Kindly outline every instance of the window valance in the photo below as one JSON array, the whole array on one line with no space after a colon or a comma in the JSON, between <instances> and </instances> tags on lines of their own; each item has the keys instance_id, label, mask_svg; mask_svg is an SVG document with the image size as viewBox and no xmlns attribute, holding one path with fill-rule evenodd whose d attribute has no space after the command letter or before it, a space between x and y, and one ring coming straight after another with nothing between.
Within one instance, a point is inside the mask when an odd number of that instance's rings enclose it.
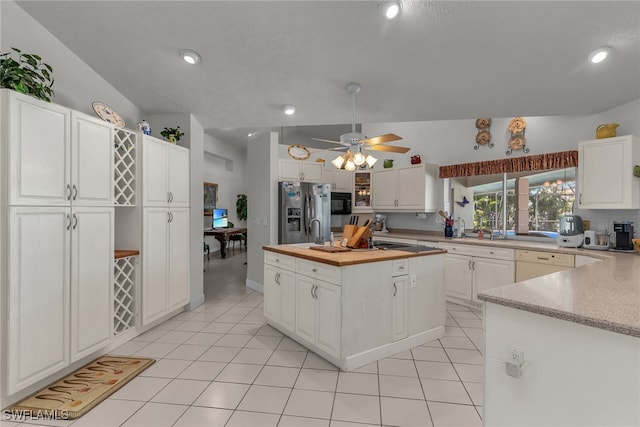
<instances>
[{"instance_id":1,"label":"window valance","mask_svg":"<svg viewBox=\"0 0 640 427\"><path fill-rule=\"evenodd\" d=\"M439 169L439 178L445 178L494 174L527 171L537 171L553 169L558 169L578 166L578 151L565 151L537 155L478 162L441 166Z\"/></svg>"}]
</instances>

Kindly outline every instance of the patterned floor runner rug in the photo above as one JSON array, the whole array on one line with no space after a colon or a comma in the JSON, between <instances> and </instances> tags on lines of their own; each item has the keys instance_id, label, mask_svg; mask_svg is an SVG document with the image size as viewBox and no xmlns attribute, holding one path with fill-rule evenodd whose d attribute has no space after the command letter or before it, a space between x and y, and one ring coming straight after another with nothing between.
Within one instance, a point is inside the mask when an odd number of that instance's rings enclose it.
<instances>
[{"instance_id":1,"label":"patterned floor runner rug","mask_svg":"<svg viewBox=\"0 0 640 427\"><path fill-rule=\"evenodd\" d=\"M26 398L10 408L5 409L5 417L9 414L16 419L21 418L75 419L83 415L101 402L154 363L155 359L114 356L102 356L62 379L57 381Z\"/></svg>"}]
</instances>

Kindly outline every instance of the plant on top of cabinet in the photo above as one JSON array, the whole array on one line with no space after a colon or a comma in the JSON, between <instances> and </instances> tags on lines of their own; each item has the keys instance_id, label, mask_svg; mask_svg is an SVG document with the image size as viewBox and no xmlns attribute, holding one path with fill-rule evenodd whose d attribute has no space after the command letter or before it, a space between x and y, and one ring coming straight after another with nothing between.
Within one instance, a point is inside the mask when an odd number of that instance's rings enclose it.
<instances>
[{"instance_id":1,"label":"plant on top of cabinet","mask_svg":"<svg viewBox=\"0 0 640 427\"><path fill-rule=\"evenodd\" d=\"M180 138L185 134L179 131L180 127L181 126L177 126L177 128L170 128L164 127L164 128L160 133L164 138L166 140L169 142L174 143L180 140Z\"/></svg>"},{"instance_id":2,"label":"plant on top of cabinet","mask_svg":"<svg viewBox=\"0 0 640 427\"><path fill-rule=\"evenodd\" d=\"M54 95L52 88L54 80L51 74L53 70L51 66L43 62L41 57L35 54L25 54L19 49L12 47L13 52L0 53L0 87L14 90L21 93L30 95L39 99L49 102ZM18 54L17 60L11 56L14 52Z\"/></svg>"}]
</instances>

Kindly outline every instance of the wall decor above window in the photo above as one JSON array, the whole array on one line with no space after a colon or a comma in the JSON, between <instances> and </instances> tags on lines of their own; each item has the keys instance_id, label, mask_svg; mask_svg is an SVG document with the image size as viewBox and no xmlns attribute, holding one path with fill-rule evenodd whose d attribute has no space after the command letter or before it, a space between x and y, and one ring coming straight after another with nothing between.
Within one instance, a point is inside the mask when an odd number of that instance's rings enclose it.
<instances>
[{"instance_id":1,"label":"wall decor above window","mask_svg":"<svg viewBox=\"0 0 640 427\"><path fill-rule=\"evenodd\" d=\"M530 150L526 146L525 132L526 126L526 122L524 118L520 117L516 117L510 121L507 130L511 133L511 137L508 143L509 150L505 151L507 155L511 155L513 151L522 149L524 153L528 153Z\"/></svg>"},{"instance_id":2,"label":"wall decor above window","mask_svg":"<svg viewBox=\"0 0 640 427\"><path fill-rule=\"evenodd\" d=\"M491 126L491 118L478 118L476 121L476 128L479 129L475 139L476 143L474 147L475 150L479 149L480 145L488 145L491 149L494 145L491 141L490 124Z\"/></svg>"}]
</instances>

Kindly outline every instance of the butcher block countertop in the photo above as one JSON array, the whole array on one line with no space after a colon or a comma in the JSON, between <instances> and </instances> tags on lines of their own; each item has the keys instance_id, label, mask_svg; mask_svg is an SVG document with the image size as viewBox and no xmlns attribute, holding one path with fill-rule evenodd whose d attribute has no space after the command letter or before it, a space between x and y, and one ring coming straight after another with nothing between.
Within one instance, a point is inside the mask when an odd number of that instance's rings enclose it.
<instances>
[{"instance_id":1,"label":"butcher block countertop","mask_svg":"<svg viewBox=\"0 0 640 427\"><path fill-rule=\"evenodd\" d=\"M271 246L263 246L263 250L282 254L317 262L341 267L351 265L376 262L415 257L445 254L447 251L439 249L421 252L409 252L397 250L354 250L346 252L327 253L302 247L297 247L293 245L273 245Z\"/></svg>"}]
</instances>

